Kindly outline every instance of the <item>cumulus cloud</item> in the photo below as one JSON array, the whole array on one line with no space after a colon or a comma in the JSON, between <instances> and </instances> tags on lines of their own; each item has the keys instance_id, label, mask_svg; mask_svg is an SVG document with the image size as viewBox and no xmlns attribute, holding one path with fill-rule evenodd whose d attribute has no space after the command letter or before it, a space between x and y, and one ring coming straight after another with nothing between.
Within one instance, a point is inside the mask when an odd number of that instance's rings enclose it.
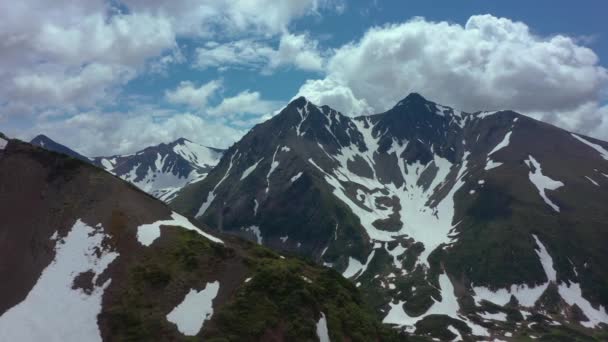
<instances>
[{"instance_id":1,"label":"cumulus cloud","mask_svg":"<svg viewBox=\"0 0 608 342\"><path fill-rule=\"evenodd\" d=\"M168 101L175 104L182 104L194 109L203 109L207 104L209 99L221 88L222 84L220 80L214 80L197 87L193 82L187 81L182 81L176 89L166 91L165 96Z\"/></svg>"},{"instance_id":2,"label":"cumulus cloud","mask_svg":"<svg viewBox=\"0 0 608 342\"><path fill-rule=\"evenodd\" d=\"M233 117L238 114L253 114L262 115L271 113L281 105L276 101L263 100L259 92L252 92L248 90L245 90L232 97L226 97L216 106L207 110L206 112L211 115L215 116L232 115Z\"/></svg>"},{"instance_id":3,"label":"cumulus cloud","mask_svg":"<svg viewBox=\"0 0 608 342\"><path fill-rule=\"evenodd\" d=\"M134 72L129 68L112 65L93 63L74 70L38 72L32 73L19 73L12 78L12 85L7 91L11 99L18 99L24 103L48 106L57 105L71 107L80 105L89 106L101 101L108 99L109 95L107 85L116 82L121 83L131 78Z\"/></svg>"},{"instance_id":4,"label":"cumulus cloud","mask_svg":"<svg viewBox=\"0 0 608 342\"><path fill-rule=\"evenodd\" d=\"M224 96L218 104L214 106L209 105L210 99L218 97L219 90L222 90L222 80L214 80L199 86L190 81L183 81L174 89L165 91L165 99L170 103L180 105L184 105L199 115L206 117L222 117L223 120L228 119L227 124L234 124L234 120L240 120L242 115L246 115L257 117L271 113L279 107L281 103L277 101L265 100L260 93L256 91L244 90L233 96Z\"/></svg>"},{"instance_id":5,"label":"cumulus cloud","mask_svg":"<svg viewBox=\"0 0 608 342\"><path fill-rule=\"evenodd\" d=\"M195 64L199 69L216 68L226 69L230 68L257 69L269 74L280 67L291 66L302 70L313 71L323 71L324 62L323 53L319 50L317 41L312 39L307 34L295 34L284 32L281 37L275 49L269 42L250 39L245 39L227 42L222 44L215 42L208 42L203 46L196 49L197 58Z\"/></svg>"},{"instance_id":6,"label":"cumulus cloud","mask_svg":"<svg viewBox=\"0 0 608 342\"><path fill-rule=\"evenodd\" d=\"M565 128L571 131L582 133L593 137L608 141L608 105L602 105L597 102L589 101L572 110L559 110L543 112L530 112L526 114L536 119L554 124L556 126Z\"/></svg>"},{"instance_id":7,"label":"cumulus cloud","mask_svg":"<svg viewBox=\"0 0 608 342\"><path fill-rule=\"evenodd\" d=\"M0 102L11 107L21 107L23 111L36 112L52 106L71 110L95 105L99 101L110 101L118 88L135 77L148 59L176 48L175 33L168 18L148 13L109 14L107 4L103 1L61 1L50 3L43 1L33 0L22 2L4 2L0 7L0 42L0 78Z\"/></svg>"},{"instance_id":8,"label":"cumulus cloud","mask_svg":"<svg viewBox=\"0 0 608 342\"><path fill-rule=\"evenodd\" d=\"M301 87L298 95L305 95L320 103L331 105L348 114L354 115L385 111L410 92L419 92L430 99L468 111L499 109L513 109L524 112L562 113L580 111L581 106L589 107L596 103L608 79L608 71L598 64L598 58L592 50L578 44L576 40L562 35L543 37L532 34L526 24L488 15L478 15L470 18L464 26L453 23L428 21L420 17L404 23L371 28L359 40L340 47L328 61L325 79L308 81ZM563 124L569 120L559 120Z\"/></svg>"},{"instance_id":9,"label":"cumulus cloud","mask_svg":"<svg viewBox=\"0 0 608 342\"><path fill-rule=\"evenodd\" d=\"M29 0L20 2L0 2L0 104L6 107L21 108L34 112L54 105L87 110L98 99L113 100L108 97L116 93L119 88L145 71L162 72L168 64L184 62L177 43L178 38L212 39L218 36L228 40L243 35L269 37L287 32L289 24L296 18L317 13L325 9L337 9L336 0L291 0L278 2L267 0L209 0L144 1L140 0L109 1L101 0L80 1L60 0L51 2L40 0ZM307 68L316 67L312 57L301 51L297 63ZM62 89L49 89L52 83L59 84ZM73 99L89 99L74 103ZM29 94L42 94L38 98Z\"/></svg>"},{"instance_id":10,"label":"cumulus cloud","mask_svg":"<svg viewBox=\"0 0 608 342\"><path fill-rule=\"evenodd\" d=\"M303 84L299 90L297 97L302 95L307 97L307 99L317 104L329 105L331 107L337 109L346 114L356 116L362 114L372 113L375 110L369 105L364 97L360 98L356 97L350 87L343 83L328 76L327 78L315 80L308 80Z\"/></svg>"}]
</instances>

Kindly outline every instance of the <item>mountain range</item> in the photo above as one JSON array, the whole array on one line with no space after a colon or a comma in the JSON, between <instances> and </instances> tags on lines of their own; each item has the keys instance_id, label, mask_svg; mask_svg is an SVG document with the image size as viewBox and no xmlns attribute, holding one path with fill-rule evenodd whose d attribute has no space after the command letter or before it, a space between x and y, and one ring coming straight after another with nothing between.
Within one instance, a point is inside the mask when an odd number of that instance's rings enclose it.
<instances>
[{"instance_id":1,"label":"mountain range","mask_svg":"<svg viewBox=\"0 0 608 342\"><path fill-rule=\"evenodd\" d=\"M172 207L222 231L246 237L276 250L298 254L335 269L354 282L364 293L384 323L418 334L432 333L441 338L516 339L535 336L593 339L595 328L604 331L608 322L608 274L602 263L608 255L608 191L608 143L566 131L511 111L465 113L427 100L418 94L410 94L386 112L352 119L326 106L318 106L303 98L294 99L280 114L257 126L226 151L220 163L200 182L185 186L170 203Z\"/></svg>"},{"instance_id":2,"label":"mountain range","mask_svg":"<svg viewBox=\"0 0 608 342\"><path fill-rule=\"evenodd\" d=\"M206 175L218 162L223 153L223 150L200 145L183 138L167 144L163 143L149 147L135 153L127 155L115 155L107 157L98 157L90 158L82 155L66 146L56 142L44 135L39 135L30 141L31 144L56 152L63 153L75 158L82 160L102 168L115 175L133 184L139 188L162 200L169 200L174 196L175 192L187 184L202 180Z\"/></svg>"},{"instance_id":3,"label":"mountain range","mask_svg":"<svg viewBox=\"0 0 608 342\"><path fill-rule=\"evenodd\" d=\"M408 336L424 336L441 340L491 340L602 341L608 339L608 272L602 263L608 255L608 191L608 143L561 129L509 110L467 113L428 100L414 92L383 113L358 117L349 117L327 106L319 106L302 97L293 100L280 113L251 129L242 139L224 151L204 147L183 139L145 149L132 155L88 158L37 138L32 143L85 161L114 174L167 203L174 212L193 218L225 240L245 238L285 255L292 255L336 271L351 282L378 319L404 339ZM395 338L383 334L380 340ZM372 335L384 333L379 327Z\"/></svg>"}]
</instances>

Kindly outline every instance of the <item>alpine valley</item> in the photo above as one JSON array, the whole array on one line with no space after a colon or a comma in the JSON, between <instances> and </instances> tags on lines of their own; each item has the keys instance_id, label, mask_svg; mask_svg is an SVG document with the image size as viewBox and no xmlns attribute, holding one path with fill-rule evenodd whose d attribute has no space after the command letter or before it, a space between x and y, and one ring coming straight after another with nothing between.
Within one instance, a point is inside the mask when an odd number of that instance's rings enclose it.
<instances>
[{"instance_id":1,"label":"alpine valley","mask_svg":"<svg viewBox=\"0 0 608 342\"><path fill-rule=\"evenodd\" d=\"M1 278L0 327L13 340L42 335L52 326L58 339L70 332L68 324L81 321L85 340L180 340L195 336L206 340L321 341L461 340L470 341L608 341L608 247L608 143L561 129L512 111L467 113L432 102L413 92L384 113L355 118L297 97L270 120L254 126L243 138L225 151L202 146L185 139L146 148L131 155L88 158L42 135L31 141L32 145L3 137L0 153L0 212L4 222L0 236ZM55 307L88 315L56 316L51 323L43 321L44 311ZM18 330L25 318L38 329Z\"/></svg>"}]
</instances>

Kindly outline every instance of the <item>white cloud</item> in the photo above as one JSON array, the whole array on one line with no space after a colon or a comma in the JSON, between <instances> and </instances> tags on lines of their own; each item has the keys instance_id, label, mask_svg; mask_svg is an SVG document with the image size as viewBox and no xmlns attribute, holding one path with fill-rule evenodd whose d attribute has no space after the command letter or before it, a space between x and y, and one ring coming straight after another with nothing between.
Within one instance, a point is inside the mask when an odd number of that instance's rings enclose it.
<instances>
[{"instance_id":1,"label":"white cloud","mask_svg":"<svg viewBox=\"0 0 608 342\"><path fill-rule=\"evenodd\" d=\"M18 99L26 103L49 106L56 105L74 106L83 105L92 105L107 98L109 94L106 85L114 83L120 83L131 78L134 72L132 69L119 66L93 63L72 71L68 70L61 72L48 71L43 73L21 73L14 76L12 87L7 91L11 99Z\"/></svg>"},{"instance_id":2,"label":"white cloud","mask_svg":"<svg viewBox=\"0 0 608 342\"><path fill-rule=\"evenodd\" d=\"M222 82L218 80L213 80L198 87L193 83L189 81L182 81L175 90L170 90L165 92L165 96L168 101L175 104L183 104L188 106L191 108L201 110L207 106L208 100L222 87Z\"/></svg>"},{"instance_id":3,"label":"white cloud","mask_svg":"<svg viewBox=\"0 0 608 342\"><path fill-rule=\"evenodd\" d=\"M259 117L274 112L281 104L280 102L263 99L260 93L256 91L244 90L233 96L224 96L217 105L213 106L209 104L210 100L215 97L222 88L222 82L219 80L214 80L199 86L190 81L181 81L177 88L165 92L165 97L168 102L173 104L184 105L193 110L199 115L210 118L214 117L229 125L240 126L247 126L247 123L257 123ZM243 119L244 115L250 118L247 120Z\"/></svg>"},{"instance_id":4,"label":"white cloud","mask_svg":"<svg viewBox=\"0 0 608 342\"><path fill-rule=\"evenodd\" d=\"M287 30L290 23L295 19L309 15L316 15L320 10L339 11L343 1L329 0L284 0L280 1L270 0L177 0L173 1L151 0L123 0L125 4L135 11L143 11L160 12L171 18L174 18L174 26L179 34L193 34L199 36L215 36L218 31L223 35L233 36L245 33L256 35L275 35Z\"/></svg>"},{"instance_id":5,"label":"white cloud","mask_svg":"<svg viewBox=\"0 0 608 342\"><path fill-rule=\"evenodd\" d=\"M206 43L204 47L196 48L196 54L197 56L195 65L201 69L212 68L235 68L258 69L262 67L267 63L268 57L274 53L273 49L269 46L263 43L248 39L244 39L221 44L213 42Z\"/></svg>"},{"instance_id":6,"label":"white cloud","mask_svg":"<svg viewBox=\"0 0 608 342\"><path fill-rule=\"evenodd\" d=\"M36 124L20 134L24 138L30 139L37 134L43 133L63 144L75 148L81 153L88 156L94 156L131 153L149 146L158 144L162 142L170 142L182 137L201 144L213 147L225 148L237 140L244 134L245 130L238 129L219 123L207 120L191 113L180 113L154 108L141 108L137 112L120 113L86 112L73 116L66 120L40 120Z\"/></svg>"},{"instance_id":7,"label":"white cloud","mask_svg":"<svg viewBox=\"0 0 608 342\"><path fill-rule=\"evenodd\" d=\"M312 80L307 80L301 87L297 96L304 95L309 100L317 104L328 105L346 114L355 116L361 114L374 112L374 110L367 102L365 98L357 98L353 93L352 89L346 85L329 77L324 79Z\"/></svg>"},{"instance_id":8,"label":"white cloud","mask_svg":"<svg viewBox=\"0 0 608 342\"><path fill-rule=\"evenodd\" d=\"M542 121L548 122L571 131L578 132L607 141L608 141L608 105L601 105L593 101L589 101L572 110L559 110L543 112L530 112L525 114Z\"/></svg>"},{"instance_id":9,"label":"white cloud","mask_svg":"<svg viewBox=\"0 0 608 342\"><path fill-rule=\"evenodd\" d=\"M148 59L160 55L165 51L176 49L175 34L169 20L161 16L144 13L134 13L126 15L107 15L107 5L102 1L60 1L51 3L33 0L22 2L3 3L0 7L0 58L0 102L11 107L21 107L24 111L36 112L52 106L72 110L81 107L90 107L101 101L110 102L117 89L136 76Z\"/></svg>"},{"instance_id":10,"label":"white cloud","mask_svg":"<svg viewBox=\"0 0 608 342\"><path fill-rule=\"evenodd\" d=\"M270 73L281 67L293 66L301 70L314 71L322 71L324 64L323 53L319 50L317 41L313 40L306 34L294 34L286 32L281 35L277 48L272 47L269 42L250 39L244 39L221 44L216 42L208 42L202 47L196 49L197 59L195 65L199 68L204 69L213 67L223 69L233 68L258 69L266 73Z\"/></svg>"},{"instance_id":11,"label":"white cloud","mask_svg":"<svg viewBox=\"0 0 608 342\"><path fill-rule=\"evenodd\" d=\"M253 114L262 115L271 113L281 105L277 101L263 100L259 92L252 92L248 90L245 90L232 97L228 97L223 99L220 104L215 107L208 109L206 112L211 115L215 116L232 115L233 117L237 114Z\"/></svg>"},{"instance_id":12,"label":"white cloud","mask_svg":"<svg viewBox=\"0 0 608 342\"><path fill-rule=\"evenodd\" d=\"M309 36L303 34L297 35L289 33L282 34L279 44L279 48L270 59L269 68L273 69L283 65L288 65L292 64L299 69L313 71L321 71L323 67L324 61L318 49L318 43L310 38Z\"/></svg>"},{"instance_id":13,"label":"white cloud","mask_svg":"<svg viewBox=\"0 0 608 342\"><path fill-rule=\"evenodd\" d=\"M371 28L360 40L341 46L328 61L326 79L305 82L299 93L352 115L385 111L410 92L419 92L430 99L468 111L488 109L513 109L524 112L560 112L573 111L588 103L596 103L608 79L608 71L598 64L598 58L592 50L577 44L577 40L564 36L540 37L532 34L526 24L488 15L471 16L465 26L444 22L432 22L419 18L404 23Z\"/></svg>"},{"instance_id":14,"label":"white cloud","mask_svg":"<svg viewBox=\"0 0 608 342\"><path fill-rule=\"evenodd\" d=\"M40 0L0 2L0 105L35 112L46 109L50 106L87 110L101 98L110 103L122 85L147 71L162 72L168 64L184 62L176 42L178 38L210 39L216 37L229 40L235 37L250 36L271 37L286 31L292 21L303 16L316 14L323 9L337 9L336 2L328 0L293 0L277 2L269 0L218 0L200 1L196 0L158 1L128 0L113 2L102 0L79 1L61 0L51 2ZM310 57L301 56L298 63L306 67L315 66ZM60 89L50 89L54 82ZM42 94L38 98L29 94ZM120 10L121 6L129 10ZM99 72L105 70L103 76Z\"/></svg>"}]
</instances>

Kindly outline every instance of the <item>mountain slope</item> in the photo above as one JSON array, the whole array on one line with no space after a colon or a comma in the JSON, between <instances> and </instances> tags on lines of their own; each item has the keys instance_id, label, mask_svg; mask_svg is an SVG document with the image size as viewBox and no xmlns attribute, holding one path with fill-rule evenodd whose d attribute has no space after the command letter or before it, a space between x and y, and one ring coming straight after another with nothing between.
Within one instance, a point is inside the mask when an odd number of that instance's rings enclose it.
<instances>
[{"instance_id":1,"label":"mountain slope","mask_svg":"<svg viewBox=\"0 0 608 342\"><path fill-rule=\"evenodd\" d=\"M0 330L4 339L17 341L42 339L83 341L104 340L190 340L195 339L236 341L249 340L313 340L319 338L361 341L397 339L396 335L382 326L364 306L356 288L334 271L317 267L295 259L282 257L264 248L234 237L211 235L185 217L173 212L161 202L116 177L76 159L44 150L12 139L0 155L0 218L0 261Z\"/></svg>"},{"instance_id":2,"label":"mountain slope","mask_svg":"<svg viewBox=\"0 0 608 342\"><path fill-rule=\"evenodd\" d=\"M108 157L94 157L94 164L132 183L141 189L164 201L170 200L178 189L189 183L198 181L204 178L209 170L218 163L223 151L218 149L206 147L182 138L171 143L152 146L130 155L119 155Z\"/></svg>"},{"instance_id":3,"label":"mountain slope","mask_svg":"<svg viewBox=\"0 0 608 342\"><path fill-rule=\"evenodd\" d=\"M608 212L604 207L608 200L608 143L577 135L510 111L466 113L428 101L418 94L411 94L386 113L351 119L325 106L319 107L302 98L294 100L280 114L257 126L231 148L205 180L185 187L172 202L172 206L226 232L244 236L278 250L297 253L331 266L358 283L385 322L426 334L431 326L438 338L451 339L458 334L484 339L536 335L591 339L608 324L608 274L601 261L608 256Z\"/></svg>"}]
</instances>

